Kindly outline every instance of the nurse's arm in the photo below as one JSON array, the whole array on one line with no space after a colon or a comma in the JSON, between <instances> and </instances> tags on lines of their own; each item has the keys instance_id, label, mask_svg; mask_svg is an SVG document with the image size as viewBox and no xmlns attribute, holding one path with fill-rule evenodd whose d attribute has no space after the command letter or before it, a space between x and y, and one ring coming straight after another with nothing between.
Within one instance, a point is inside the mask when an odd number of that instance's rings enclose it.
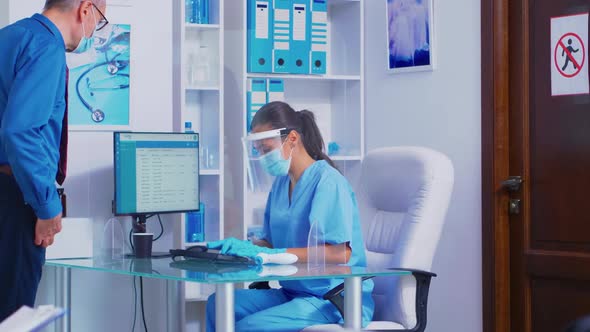
<instances>
[{"instance_id":1,"label":"nurse's arm","mask_svg":"<svg viewBox=\"0 0 590 332\"><path fill-rule=\"evenodd\" d=\"M352 251L348 243L343 244L331 245L330 244L324 245L325 262L331 264L346 264L349 260L351 256ZM298 258L298 262L303 263L308 262L309 258L308 252L308 248L287 248L287 253L295 254Z\"/></svg>"}]
</instances>

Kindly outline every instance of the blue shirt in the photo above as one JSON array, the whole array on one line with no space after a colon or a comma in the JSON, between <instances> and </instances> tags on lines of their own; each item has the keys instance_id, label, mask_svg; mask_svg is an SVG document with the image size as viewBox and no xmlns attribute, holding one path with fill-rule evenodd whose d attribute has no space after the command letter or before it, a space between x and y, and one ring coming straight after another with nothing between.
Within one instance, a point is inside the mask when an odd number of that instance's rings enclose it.
<instances>
[{"instance_id":1,"label":"blue shirt","mask_svg":"<svg viewBox=\"0 0 590 332\"><path fill-rule=\"evenodd\" d=\"M276 177L267 201L264 222L263 237L276 248L307 248L310 235L310 229L314 229L312 238L319 239L318 243L335 244L349 243L352 251L348 266L366 266L365 246L363 241L356 198L348 181L335 169L325 161L321 160L315 162L304 171L294 188L290 200L289 195L290 180L289 176ZM343 279L329 279L283 281L280 283L283 288L294 293L304 295L323 296L326 292L342 283ZM363 317L365 321L371 321L374 305L371 295L373 288L373 282L369 280L363 283Z\"/></svg>"},{"instance_id":2,"label":"blue shirt","mask_svg":"<svg viewBox=\"0 0 590 332\"><path fill-rule=\"evenodd\" d=\"M45 16L37 14L29 18L19 21L0 30L0 165L9 165L24 196L25 202L32 207L38 218L49 219L61 213L61 204L56 192L55 181L59 158L59 149L65 105L66 77L65 42L58 28Z\"/></svg>"}]
</instances>

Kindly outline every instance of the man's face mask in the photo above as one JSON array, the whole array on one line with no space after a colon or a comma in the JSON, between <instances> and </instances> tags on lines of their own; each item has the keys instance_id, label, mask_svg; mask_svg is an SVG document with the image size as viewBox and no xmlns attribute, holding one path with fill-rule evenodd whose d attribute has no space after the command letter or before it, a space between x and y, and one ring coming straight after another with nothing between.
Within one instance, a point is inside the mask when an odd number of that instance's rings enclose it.
<instances>
[{"instance_id":1,"label":"man's face mask","mask_svg":"<svg viewBox=\"0 0 590 332\"><path fill-rule=\"evenodd\" d=\"M260 157L260 162L262 166L266 172L273 176L283 176L287 175L291 165L292 155L293 149L292 149L288 159L283 159L282 153L282 149L284 146L284 142L280 148L275 149L271 151Z\"/></svg>"},{"instance_id":2,"label":"man's face mask","mask_svg":"<svg viewBox=\"0 0 590 332\"><path fill-rule=\"evenodd\" d=\"M78 45L71 53L78 54L83 53L87 51L92 48L93 44L93 37L92 37L97 30L98 26L98 23L90 37L86 37L86 34L84 22L82 22L82 28L83 32L82 37ZM94 11L94 7L92 5L92 13L94 21L96 22L96 16Z\"/></svg>"}]
</instances>

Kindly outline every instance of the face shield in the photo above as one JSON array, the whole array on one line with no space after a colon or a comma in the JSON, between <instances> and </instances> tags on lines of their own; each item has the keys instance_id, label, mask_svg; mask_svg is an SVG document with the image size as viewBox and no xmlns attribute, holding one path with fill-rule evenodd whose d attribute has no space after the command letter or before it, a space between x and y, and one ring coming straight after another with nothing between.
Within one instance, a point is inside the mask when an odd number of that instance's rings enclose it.
<instances>
[{"instance_id":1,"label":"face shield","mask_svg":"<svg viewBox=\"0 0 590 332\"><path fill-rule=\"evenodd\" d=\"M252 191L265 192L269 192L275 176L280 176L287 175L290 165L291 158L284 159L282 149L284 143L282 138L291 131L285 128L273 130L250 134L242 139L247 161L247 167L249 184Z\"/></svg>"}]
</instances>

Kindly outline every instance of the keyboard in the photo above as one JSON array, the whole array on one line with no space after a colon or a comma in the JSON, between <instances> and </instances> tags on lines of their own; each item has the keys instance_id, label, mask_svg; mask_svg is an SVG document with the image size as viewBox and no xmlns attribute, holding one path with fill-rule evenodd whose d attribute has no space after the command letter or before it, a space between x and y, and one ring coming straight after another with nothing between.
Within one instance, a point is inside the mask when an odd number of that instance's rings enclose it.
<instances>
[{"instance_id":1,"label":"keyboard","mask_svg":"<svg viewBox=\"0 0 590 332\"><path fill-rule=\"evenodd\" d=\"M255 261L251 260L250 258L238 256L227 255L219 253L219 250L210 249L205 246L193 246L186 249L171 249L170 252L174 261L179 257L183 257L188 260L197 260L204 261L217 264L222 263L234 264L255 265Z\"/></svg>"}]
</instances>

